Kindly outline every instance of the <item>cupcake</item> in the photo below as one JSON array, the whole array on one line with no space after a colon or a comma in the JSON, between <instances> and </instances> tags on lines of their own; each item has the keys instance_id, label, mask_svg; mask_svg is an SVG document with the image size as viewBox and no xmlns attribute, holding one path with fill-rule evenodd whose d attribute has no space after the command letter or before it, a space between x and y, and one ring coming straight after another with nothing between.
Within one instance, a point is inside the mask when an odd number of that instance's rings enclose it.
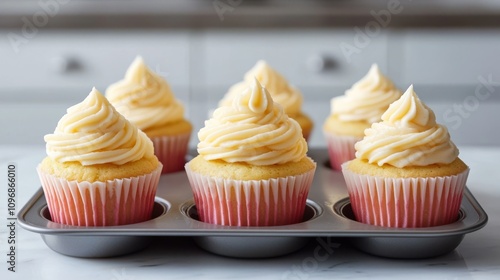
<instances>
[{"instance_id":1,"label":"cupcake","mask_svg":"<svg viewBox=\"0 0 500 280\"><path fill-rule=\"evenodd\" d=\"M197 147L199 155L187 163L185 167L194 196L195 202L201 221L214 224L234 226L271 226L297 223L302 221L308 194L317 164L307 156L307 144L302 134L299 124L285 114L282 107L273 101L267 90L255 79L253 84L234 97L230 105L223 105L215 110L211 119L207 120L198 135L200 141Z\"/></svg>"},{"instance_id":2,"label":"cupcake","mask_svg":"<svg viewBox=\"0 0 500 280\"><path fill-rule=\"evenodd\" d=\"M332 98L331 103L331 113L324 123L323 130L328 149L331 167L336 170L340 170L343 162L354 159L355 155L354 144L363 138L363 134L365 129L370 127L372 123L379 122L381 116L391 103L397 100L401 95L401 91L397 89L391 81L383 75L376 64L372 64L368 74L346 91L344 95Z\"/></svg>"},{"instance_id":3,"label":"cupcake","mask_svg":"<svg viewBox=\"0 0 500 280\"><path fill-rule=\"evenodd\" d=\"M359 222L380 226L406 228L440 226L457 220L463 192L468 175L469 169L458 157L458 149L451 140L447 128L436 123L434 112L420 101L411 85L400 99L393 103L382 116L382 121L374 124L366 130L364 138L355 145L356 159L343 164L342 168L355 217Z\"/></svg>"},{"instance_id":4,"label":"cupcake","mask_svg":"<svg viewBox=\"0 0 500 280\"><path fill-rule=\"evenodd\" d=\"M52 221L58 223L76 226L112 226L142 222L151 218L157 186L161 172L162 166L154 154L152 144L148 137L116 111L103 95L94 88L83 102L70 107L58 123L54 133L45 136L47 157L44 158L37 168L47 202Z\"/></svg>"},{"instance_id":5,"label":"cupcake","mask_svg":"<svg viewBox=\"0 0 500 280\"><path fill-rule=\"evenodd\" d=\"M233 99L237 96L244 90L252 85L255 78L266 88L275 102L280 104L283 107L286 114L298 122L302 129L303 135L307 142L313 128L313 123L311 119L301 111L303 100L301 92L296 88L290 85L284 77L274 69L269 66L270 65L261 59L252 69L245 74L244 81L237 83L230 88L224 97L219 103L219 106L230 105Z\"/></svg>"},{"instance_id":6,"label":"cupcake","mask_svg":"<svg viewBox=\"0 0 500 280\"><path fill-rule=\"evenodd\" d=\"M109 86L106 91L106 96L112 105L115 106L116 110L124 116L146 134L153 141L155 154L163 165L162 173L174 172L183 170L192 128L191 123L184 118L184 107L174 96L167 82L148 68L141 57L137 57L128 69L124 79L116 83Z\"/></svg>"}]
</instances>

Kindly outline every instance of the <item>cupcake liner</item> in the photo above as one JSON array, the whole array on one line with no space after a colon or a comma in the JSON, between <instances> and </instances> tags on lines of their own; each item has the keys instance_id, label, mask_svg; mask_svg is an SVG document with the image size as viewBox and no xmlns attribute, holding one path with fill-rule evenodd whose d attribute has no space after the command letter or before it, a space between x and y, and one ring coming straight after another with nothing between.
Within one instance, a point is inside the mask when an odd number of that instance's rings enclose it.
<instances>
[{"instance_id":1,"label":"cupcake liner","mask_svg":"<svg viewBox=\"0 0 500 280\"><path fill-rule=\"evenodd\" d=\"M374 176L358 174L347 169L345 163L342 170L347 186L352 208L357 221L368 224L388 227L409 228L438 226L451 223L457 220L469 169L456 175L449 176L422 178L385 178Z\"/></svg>"},{"instance_id":2,"label":"cupcake liner","mask_svg":"<svg viewBox=\"0 0 500 280\"><path fill-rule=\"evenodd\" d=\"M361 137L347 136L336 135L328 132L324 132L325 139L326 139L329 156L331 167L336 170L341 170L341 165L345 162L354 159L356 151L354 147L356 142L360 141L362 139Z\"/></svg>"},{"instance_id":3,"label":"cupcake liner","mask_svg":"<svg viewBox=\"0 0 500 280\"><path fill-rule=\"evenodd\" d=\"M175 172L183 170L186 162L185 159L186 156L191 133L179 135L171 136L151 137L154 147L154 152L158 159L163 165L162 174L166 173Z\"/></svg>"},{"instance_id":4,"label":"cupcake liner","mask_svg":"<svg viewBox=\"0 0 500 280\"><path fill-rule=\"evenodd\" d=\"M186 170L193 193L200 220L207 223L232 226L270 226L292 224L302 222L308 194L314 175L315 169L300 175L264 180L236 180L210 177L192 171L186 163Z\"/></svg>"},{"instance_id":5,"label":"cupcake liner","mask_svg":"<svg viewBox=\"0 0 500 280\"><path fill-rule=\"evenodd\" d=\"M52 221L58 223L76 226L109 226L129 224L141 222L151 219L157 187L161 173L162 166L161 165L151 173L135 177L93 182L84 181L80 182L74 181L69 181L44 172L38 167L37 170L44 191Z\"/></svg>"}]
</instances>

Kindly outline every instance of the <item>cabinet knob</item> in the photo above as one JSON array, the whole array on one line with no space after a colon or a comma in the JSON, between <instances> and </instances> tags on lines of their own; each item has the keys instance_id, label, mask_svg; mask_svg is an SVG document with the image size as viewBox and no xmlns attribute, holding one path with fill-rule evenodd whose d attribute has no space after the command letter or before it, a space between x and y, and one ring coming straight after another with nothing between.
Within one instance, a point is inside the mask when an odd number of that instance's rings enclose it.
<instances>
[{"instance_id":1,"label":"cabinet knob","mask_svg":"<svg viewBox=\"0 0 500 280\"><path fill-rule=\"evenodd\" d=\"M65 74L73 72L80 70L82 66L81 62L77 59L73 57L69 56L57 56L52 58L50 62L51 68L51 70L55 73L61 74Z\"/></svg>"},{"instance_id":2,"label":"cabinet knob","mask_svg":"<svg viewBox=\"0 0 500 280\"><path fill-rule=\"evenodd\" d=\"M315 54L308 57L307 58L305 64L306 64L306 68L309 72L318 73L319 73L334 69L336 65L335 60L331 57L326 55L320 54Z\"/></svg>"}]
</instances>

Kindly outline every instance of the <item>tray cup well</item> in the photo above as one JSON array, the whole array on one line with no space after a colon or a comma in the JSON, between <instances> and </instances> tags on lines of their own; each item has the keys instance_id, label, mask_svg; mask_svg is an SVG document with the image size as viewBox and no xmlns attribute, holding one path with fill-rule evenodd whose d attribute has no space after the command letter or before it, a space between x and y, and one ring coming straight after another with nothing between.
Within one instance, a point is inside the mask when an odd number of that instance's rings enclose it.
<instances>
[{"instance_id":1,"label":"tray cup well","mask_svg":"<svg viewBox=\"0 0 500 280\"><path fill-rule=\"evenodd\" d=\"M413 259L430 258L446 254L454 250L460 244L464 237L464 233L450 236L437 236L431 237L424 235L420 237L399 236L394 236L384 237L380 236L360 237L350 238L351 244L359 250L369 254L382 257L402 259ZM356 223L360 223L355 218L349 199L347 198L338 202L334 207L334 212L344 218L351 220ZM459 214L455 222L460 223L465 217L465 213L463 209L460 209ZM379 230L384 229L384 227L367 225L369 227L373 227ZM386 228L390 230L395 228Z\"/></svg>"},{"instance_id":2,"label":"tray cup well","mask_svg":"<svg viewBox=\"0 0 500 280\"><path fill-rule=\"evenodd\" d=\"M72 235L52 234L40 234L43 240L49 248L58 253L69 256L87 258L97 258L114 257L132 253L145 249L151 242L152 236L143 236L123 235L117 234L111 235L107 234L99 235L87 235L83 232L81 235L77 234ZM159 201L155 201L152 214L151 220L164 215L168 210L169 206ZM46 205L40 211L40 216L51 223L50 213ZM87 229L89 227L81 227ZM121 226L116 226L117 229Z\"/></svg>"},{"instance_id":3,"label":"tray cup well","mask_svg":"<svg viewBox=\"0 0 500 280\"><path fill-rule=\"evenodd\" d=\"M244 258L267 258L276 257L292 253L304 247L310 241L310 237L286 236L219 236L216 235L212 236L197 236L193 238L196 244L201 248L209 252L227 257ZM311 200L307 200L302 222L306 222L314 219L322 214L322 208ZM201 223L194 201L182 207L184 214L188 217ZM273 227L264 227L268 229Z\"/></svg>"}]
</instances>

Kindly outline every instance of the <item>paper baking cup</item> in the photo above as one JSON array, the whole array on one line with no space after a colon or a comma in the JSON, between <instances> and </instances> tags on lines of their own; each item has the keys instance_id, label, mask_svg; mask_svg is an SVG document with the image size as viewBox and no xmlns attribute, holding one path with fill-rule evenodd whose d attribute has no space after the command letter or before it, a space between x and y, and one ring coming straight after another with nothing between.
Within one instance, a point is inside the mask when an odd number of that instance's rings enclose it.
<instances>
[{"instance_id":1,"label":"paper baking cup","mask_svg":"<svg viewBox=\"0 0 500 280\"><path fill-rule=\"evenodd\" d=\"M336 170L341 170L342 163L346 162L355 158L355 152L356 152L354 147L356 142L357 142L363 139L359 137L345 136L335 135L324 131L325 140L326 139L329 156L331 167Z\"/></svg>"},{"instance_id":2,"label":"paper baking cup","mask_svg":"<svg viewBox=\"0 0 500 280\"><path fill-rule=\"evenodd\" d=\"M347 169L345 163L342 170L347 186L352 208L357 221L368 224L389 227L407 228L428 227L448 224L457 221L463 193L468 175L469 169L457 175L451 176L420 178L386 178L357 174Z\"/></svg>"},{"instance_id":3,"label":"paper baking cup","mask_svg":"<svg viewBox=\"0 0 500 280\"><path fill-rule=\"evenodd\" d=\"M308 172L300 175L266 180L235 180L210 177L192 171L186 163L186 170L193 193L199 217L201 221L213 224L233 226L271 226L292 224L302 222L308 194L314 175L315 168Z\"/></svg>"},{"instance_id":4,"label":"paper baking cup","mask_svg":"<svg viewBox=\"0 0 500 280\"><path fill-rule=\"evenodd\" d=\"M162 173L168 173L175 172L183 170L186 162L185 159L187 153L188 145L191 133L181 135L173 136L167 136L155 137L151 138L154 146L154 152L158 159L163 165Z\"/></svg>"},{"instance_id":5,"label":"paper baking cup","mask_svg":"<svg viewBox=\"0 0 500 280\"><path fill-rule=\"evenodd\" d=\"M44 172L37 168L47 202L52 221L58 223L76 226L109 226L129 224L141 222L151 219L156 191L162 169L161 165L153 172L145 175L122 179L109 180L105 182L69 181Z\"/></svg>"}]
</instances>

